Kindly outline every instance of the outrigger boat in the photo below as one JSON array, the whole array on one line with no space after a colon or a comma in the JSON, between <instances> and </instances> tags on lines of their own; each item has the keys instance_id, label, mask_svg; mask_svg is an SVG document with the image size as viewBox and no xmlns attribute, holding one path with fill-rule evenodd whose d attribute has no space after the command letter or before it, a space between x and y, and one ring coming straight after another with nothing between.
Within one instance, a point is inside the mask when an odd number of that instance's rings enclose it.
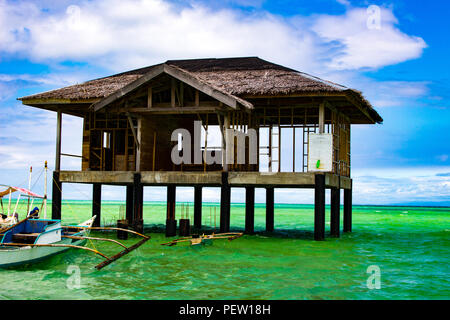
<instances>
[{"instance_id":1,"label":"outrigger boat","mask_svg":"<svg viewBox=\"0 0 450 320\"><path fill-rule=\"evenodd\" d=\"M0 228L0 268L10 267L33 263L45 259L73 248L89 251L103 257L104 261L95 266L99 270L139 247L151 238L131 230L119 228L112 228L92 227L95 220L96 216L78 225L61 226L61 220L46 219L47 199L46 193L47 185L45 180L45 196L40 196L28 190L15 187L9 187L4 191L0 193L0 201L4 195L9 194L9 198L8 215L2 221ZM118 230L135 234L143 238L142 240L132 246L128 247L117 241L112 239L89 237L90 230ZM22 193L33 199L38 198L44 199L41 208L44 207L44 219L39 219L37 206L33 211L29 212L24 220L18 222L17 207ZM121 246L124 249L110 258L97 250L84 246L88 240L106 241L112 242ZM21 192L14 210L11 215L11 194L17 191ZM45 164L45 178L47 175L47 161ZM30 170L30 186L31 184L31 168ZM30 203L28 200L28 211L30 207Z\"/></svg>"},{"instance_id":2,"label":"outrigger boat","mask_svg":"<svg viewBox=\"0 0 450 320\"><path fill-rule=\"evenodd\" d=\"M31 219L29 216L28 218L6 229L0 230L0 267L8 267L37 262L49 257L63 252L72 247L83 248L86 250L93 250L82 246L86 243L87 239L79 238L89 235L89 229L85 230L84 229L73 232L70 227L62 227L60 220ZM81 227L90 228L95 218L94 217L75 227Z\"/></svg>"},{"instance_id":3,"label":"outrigger boat","mask_svg":"<svg viewBox=\"0 0 450 320\"><path fill-rule=\"evenodd\" d=\"M211 244L213 240L220 239L226 239L230 241L234 240L242 236L244 234L242 233L217 233L219 234L212 233L214 234L204 235L206 234L199 235L195 235L188 237L184 237L172 240L172 241L165 243L163 243L160 245L173 246L179 243L188 242L192 246L202 245L207 244Z\"/></svg>"}]
</instances>

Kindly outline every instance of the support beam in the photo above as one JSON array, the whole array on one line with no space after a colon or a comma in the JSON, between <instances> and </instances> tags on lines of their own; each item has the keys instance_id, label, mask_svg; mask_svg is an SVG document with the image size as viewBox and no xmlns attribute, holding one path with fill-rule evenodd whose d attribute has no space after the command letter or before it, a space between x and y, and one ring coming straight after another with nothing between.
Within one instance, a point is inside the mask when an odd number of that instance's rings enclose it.
<instances>
[{"instance_id":1,"label":"support beam","mask_svg":"<svg viewBox=\"0 0 450 320\"><path fill-rule=\"evenodd\" d=\"M171 237L176 236L177 222L175 218L176 193L176 186L174 185L169 185L167 188L167 203L166 224L166 237Z\"/></svg>"},{"instance_id":2,"label":"support beam","mask_svg":"<svg viewBox=\"0 0 450 320\"><path fill-rule=\"evenodd\" d=\"M153 107L153 94L152 87L149 87L148 89L147 104L147 108L150 109Z\"/></svg>"},{"instance_id":3,"label":"support beam","mask_svg":"<svg viewBox=\"0 0 450 320\"><path fill-rule=\"evenodd\" d=\"M223 170L224 172L228 172L228 166L229 168L228 159L228 152L232 152L232 150L226 150L229 146L227 130L228 129L230 128L230 118L228 113L227 112L224 116L224 122L222 130L222 160Z\"/></svg>"},{"instance_id":4,"label":"support beam","mask_svg":"<svg viewBox=\"0 0 450 320\"><path fill-rule=\"evenodd\" d=\"M248 234L253 234L254 232L254 218L255 196L255 187L246 187L246 191L245 222L245 233Z\"/></svg>"},{"instance_id":5,"label":"support beam","mask_svg":"<svg viewBox=\"0 0 450 320\"><path fill-rule=\"evenodd\" d=\"M53 174L52 195L52 219L59 220L61 219L61 212L62 192L62 184L60 181L59 175L60 175L59 171L54 171Z\"/></svg>"},{"instance_id":6,"label":"support beam","mask_svg":"<svg viewBox=\"0 0 450 320\"><path fill-rule=\"evenodd\" d=\"M133 193L134 193L133 189L133 185L127 185L126 188L126 220L128 221L128 225L130 226L133 225L134 221L133 216Z\"/></svg>"},{"instance_id":7,"label":"support beam","mask_svg":"<svg viewBox=\"0 0 450 320\"><path fill-rule=\"evenodd\" d=\"M274 189L273 187L270 187L266 188L266 231L269 232L273 232L274 230Z\"/></svg>"},{"instance_id":8,"label":"support beam","mask_svg":"<svg viewBox=\"0 0 450 320\"><path fill-rule=\"evenodd\" d=\"M325 131L325 104L323 103L322 102L319 106L319 133L323 134Z\"/></svg>"},{"instance_id":9,"label":"support beam","mask_svg":"<svg viewBox=\"0 0 450 320\"><path fill-rule=\"evenodd\" d=\"M201 229L202 223L202 186L195 186L194 189L194 227L197 229Z\"/></svg>"},{"instance_id":10,"label":"support beam","mask_svg":"<svg viewBox=\"0 0 450 320\"><path fill-rule=\"evenodd\" d=\"M332 188L331 191L331 204L330 209L331 213L330 220L330 233L332 237L340 237L340 189L336 188Z\"/></svg>"},{"instance_id":11,"label":"support beam","mask_svg":"<svg viewBox=\"0 0 450 320\"><path fill-rule=\"evenodd\" d=\"M55 171L60 171L61 157L61 143L62 123L62 113L59 109L57 112L57 123L56 142L56 152L55 167Z\"/></svg>"},{"instance_id":12,"label":"support beam","mask_svg":"<svg viewBox=\"0 0 450 320\"><path fill-rule=\"evenodd\" d=\"M220 232L222 233L229 232L230 228L230 209L231 193L231 189L228 183L228 172L222 172L222 182L221 191L220 214Z\"/></svg>"},{"instance_id":13,"label":"support beam","mask_svg":"<svg viewBox=\"0 0 450 320\"><path fill-rule=\"evenodd\" d=\"M319 241L324 240L325 234L325 175L321 174L315 174L315 195L314 218L314 239Z\"/></svg>"},{"instance_id":14,"label":"support beam","mask_svg":"<svg viewBox=\"0 0 450 320\"><path fill-rule=\"evenodd\" d=\"M133 180L133 224L131 225L132 229L137 232L142 233L143 229L143 186L141 182L141 173L135 172Z\"/></svg>"},{"instance_id":15,"label":"support beam","mask_svg":"<svg viewBox=\"0 0 450 320\"><path fill-rule=\"evenodd\" d=\"M98 183L94 183L93 185L93 189L92 210L92 216L96 215L96 219L94 220L93 227L100 227L101 221L101 189L102 185Z\"/></svg>"},{"instance_id":16,"label":"support beam","mask_svg":"<svg viewBox=\"0 0 450 320\"><path fill-rule=\"evenodd\" d=\"M352 230L352 189L345 189L344 192L344 214L343 225L344 223L343 230L345 232L351 232Z\"/></svg>"}]
</instances>

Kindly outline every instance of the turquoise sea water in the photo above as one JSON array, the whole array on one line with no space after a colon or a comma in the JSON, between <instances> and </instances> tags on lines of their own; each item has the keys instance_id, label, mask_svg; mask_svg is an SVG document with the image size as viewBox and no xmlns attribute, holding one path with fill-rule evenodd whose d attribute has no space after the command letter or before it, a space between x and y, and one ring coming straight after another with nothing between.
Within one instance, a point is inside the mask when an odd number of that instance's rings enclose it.
<instances>
[{"instance_id":1,"label":"turquoise sea water","mask_svg":"<svg viewBox=\"0 0 450 320\"><path fill-rule=\"evenodd\" d=\"M72 250L34 265L0 271L0 299L446 299L450 298L449 262L450 234L450 208L386 207L353 206L353 232L336 239L328 237L322 242L313 241L313 205L275 205L275 233L264 234L265 218L265 204L257 204L255 210L255 228L258 234L240 238L234 241L218 240L211 245L196 247L181 245L169 247L159 245L167 240L162 233L165 219L165 203L151 202L144 205L145 232L153 238L140 248L100 271L93 267L102 260L88 252ZM63 224L81 223L91 216L91 203L82 201L70 201L63 204ZM205 203L203 209L203 223L208 231L219 225L219 204ZM103 202L102 207L102 224L114 223L123 209L122 202ZM231 225L233 230L242 230L244 226L245 205L233 204L231 210ZM370 275L366 270L371 266L378 266L380 271L380 289L368 289L367 282ZM113 244L96 242L90 245L111 256L121 248ZM139 239L132 237L124 243L131 245ZM329 208L327 208L327 236L329 233ZM114 232L100 235L115 238ZM78 269L80 282L75 281ZM178 204L177 220L181 212ZM214 206L217 212L214 220ZM190 203L190 215L193 208Z\"/></svg>"}]
</instances>

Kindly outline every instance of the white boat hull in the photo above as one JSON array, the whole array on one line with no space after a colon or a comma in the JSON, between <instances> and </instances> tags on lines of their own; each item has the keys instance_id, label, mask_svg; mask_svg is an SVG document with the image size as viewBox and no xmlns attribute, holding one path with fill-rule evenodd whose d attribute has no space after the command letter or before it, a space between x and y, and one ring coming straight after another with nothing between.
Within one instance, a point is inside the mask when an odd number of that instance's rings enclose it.
<instances>
[{"instance_id":1,"label":"white boat hull","mask_svg":"<svg viewBox=\"0 0 450 320\"><path fill-rule=\"evenodd\" d=\"M38 262L57 254L61 253L70 249L72 249L68 247L30 247L10 248L0 248L0 267L5 268ZM81 246L85 244L87 240L77 240L73 242L71 239L65 239L53 244L68 244Z\"/></svg>"},{"instance_id":2,"label":"white boat hull","mask_svg":"<svg viewBox=\"0 0 450 320\"><path fill-rule=\"evenodd\" d=\"M68 247L58 247L36 246L28 246L13 247L5 246L0 246L0 268L5 268L38 262L45 259L68 250L72 248ZM39 244L72 245L82 246L86 243L86 239L75 240L68 238L61 238L60 222L53 225L54 231L51 227L49 232L41 233L42 239L39 238L35 241ZM96 216L78 226L91 227ZM82 230L76 236L89 236L90 230Z\"/></svg>"}]
</instances>

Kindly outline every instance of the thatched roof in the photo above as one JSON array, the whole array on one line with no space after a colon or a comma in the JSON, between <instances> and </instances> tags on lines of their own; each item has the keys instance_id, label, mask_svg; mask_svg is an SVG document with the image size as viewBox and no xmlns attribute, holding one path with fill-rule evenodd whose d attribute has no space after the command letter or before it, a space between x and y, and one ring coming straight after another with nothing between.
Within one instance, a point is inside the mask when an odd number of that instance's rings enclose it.
<instances>
[{"instance_id":1,"label":"thatched roof","mask_svg":"<svg viewBox=\"0 0 450 320\"><path fill-rule=\"evenodd\" d=\"M325 94L329 95L336 94L344 94L357 103L377 122L384 121L359 91L355 90L288 68L254 57L245 58L203 59L181 60L169 60L163 64L177 69L195 79L223 93L239 100L254 96L269 96L313 94ZM32 100L41 100L40 104L46 100L54 102L60 100L79 102L96 99L100 100L109 97L119 90L131 85L156 68L160 68L161 64L139 69L55 90L20 98L26 104Z\"/></svg>"}]
</instances>

